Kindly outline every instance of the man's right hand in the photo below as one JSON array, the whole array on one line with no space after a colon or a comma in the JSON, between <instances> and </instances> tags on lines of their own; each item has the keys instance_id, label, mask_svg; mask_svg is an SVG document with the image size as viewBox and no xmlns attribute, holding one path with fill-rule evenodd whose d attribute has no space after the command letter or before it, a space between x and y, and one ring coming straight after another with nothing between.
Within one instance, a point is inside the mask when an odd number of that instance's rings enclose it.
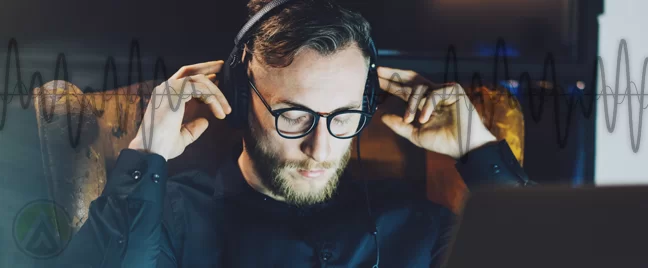
<instances>
[{"instance_id":1,"label":"man's right hand","mask_svg":"<svg viewBox=\"0 0 648 268\"><path fill-rule=\"evenodd\" d=\"M153 91L140 127L136 136L130 143L128 148L159 154L167 160L172 159L182 154L187 146L195 141L208 128L208 121L204 118L199 118L182 125L186 102L193 98L197 98L208 105L215 116L220 119L224 119L232 110L227 100L214 81L224 62L220 60L196 64L182 67L168 80L157 86Z\"/></svg>"}]
</instances>

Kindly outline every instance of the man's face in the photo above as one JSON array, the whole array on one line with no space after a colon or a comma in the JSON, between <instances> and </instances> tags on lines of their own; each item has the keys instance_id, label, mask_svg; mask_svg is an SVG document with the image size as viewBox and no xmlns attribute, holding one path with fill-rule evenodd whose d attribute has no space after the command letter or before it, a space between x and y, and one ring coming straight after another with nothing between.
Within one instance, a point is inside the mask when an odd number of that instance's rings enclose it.
<instances>
[{"instance_id":1,"label":"man's face","mask_svg":"<svg viewBox=\"0 0 648 268\"><path fill-rule=\"evenodd\" d=\"M276 195L284 198L286 202L296 205L310 205L327 200L334 192L341 174L346 166L350 156L352 139L339 139L330 135L326 123L326 118L321 118L311 133L304 137L296 139L287 139L280 136L275 127L275 119L255 93L251 92L251 105L249 117L249 129L244 132L245 148L253 163L258 176L266 188ZM255 86L273 110L283 108L296 107L292 104L299 104L316 112L329 113L344 107L355 107L354 110L362 110L362 100L368 67L366 60L357 46L351 46L332 55L324 56L311 49L305 49L296 54L294 60L289 66L282 68L273 68L262 65L254 59L249 64Z\"/></svg>"}]
</instances>

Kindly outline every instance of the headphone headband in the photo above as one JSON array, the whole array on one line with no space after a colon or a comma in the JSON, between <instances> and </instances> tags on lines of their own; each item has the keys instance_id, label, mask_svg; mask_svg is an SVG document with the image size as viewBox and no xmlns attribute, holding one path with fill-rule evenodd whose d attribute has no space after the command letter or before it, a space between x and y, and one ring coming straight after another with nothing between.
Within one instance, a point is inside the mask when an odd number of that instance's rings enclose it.
<instances>
[{"instance_id":1,"label":"headphone headband","mask_svg":"<svg viewBox=\"0 0 648 268\"><path fill-rule=\"evenodd\" d=\"M242 39L243 39L249 30L251 28L267 14L275 8L293 0L273 0L273 1L264 6L261 10L254 15L242 28L239 32L234 42L237 47Z\"/></svg>"},{"instance_id":2,"label":"headphone headband","mask_svg":"<svg viewBox=\"0 0 648 268\"><path fill-rule=\"evenodd\" d=\"M229 64L232 68L239 59L238 56L239 50L241 50L244 43L240 43L246 36L251 28L256 24L268 13L277 7L293 0L273 0L273 1L264 6L261 10L254 15L241 29L238 33L234 41L235 45L229 56Z\"/></svg>"}]
</instances>

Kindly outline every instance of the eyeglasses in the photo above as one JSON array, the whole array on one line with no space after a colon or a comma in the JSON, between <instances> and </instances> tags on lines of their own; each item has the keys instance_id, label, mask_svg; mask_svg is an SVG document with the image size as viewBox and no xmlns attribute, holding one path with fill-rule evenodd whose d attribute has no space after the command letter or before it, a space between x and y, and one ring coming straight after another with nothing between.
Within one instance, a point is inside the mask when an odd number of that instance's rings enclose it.
<instances>
[{"instance_id":1,"label":"eyeglasses","mask_svg":"<svg viewBox=\"0 0 648 268\"><path fill-rule=\"evenodd\" d=\"M363 111L357 110L343 110L331 113L319 113L305 107L296 107L284 108L273 110L260 93L249 76L248 78L249 84L268 110L275 118L275 126L280 136L289 139L295 139L303 137L311 133L322 117L326 118L328 131L333 136L340 139L347 139L356 136L367 124L372 115Z\"/></svg>"}]
</instances>

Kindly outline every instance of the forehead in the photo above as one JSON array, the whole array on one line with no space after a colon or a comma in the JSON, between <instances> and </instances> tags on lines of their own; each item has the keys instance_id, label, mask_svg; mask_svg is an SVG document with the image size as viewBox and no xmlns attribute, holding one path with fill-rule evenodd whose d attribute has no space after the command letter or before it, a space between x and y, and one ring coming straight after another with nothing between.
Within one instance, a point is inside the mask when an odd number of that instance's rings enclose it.
<instances>
[{"instance_id":1,"label":"forehead","mask_svg":"<svg viewBox=\"0 0 648 268\"><path fill-rule=\"evenodd\" d=\"M256 64L251 64L251 70L254 76L254 81L257 87L266 100L272 105L282 101L289 101L302 104L318 112L328 112L355 102L361 103L368 70L368 64L361 51L357 46L350 46L331 55L322 55L311 49L304 49L297 53L293 61L289 66L281 68L273 68Z\"/></svg>"}]
</instances>

